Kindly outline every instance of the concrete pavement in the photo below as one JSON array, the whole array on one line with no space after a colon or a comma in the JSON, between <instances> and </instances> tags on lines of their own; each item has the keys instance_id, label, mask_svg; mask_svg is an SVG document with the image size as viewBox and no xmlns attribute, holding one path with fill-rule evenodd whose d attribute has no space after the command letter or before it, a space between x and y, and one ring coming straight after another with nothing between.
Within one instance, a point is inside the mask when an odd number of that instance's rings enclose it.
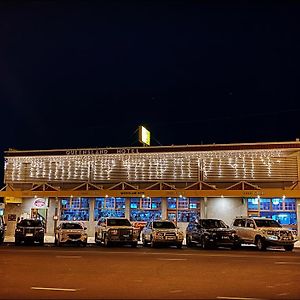
<instances>
[{"instance_id":1,"label":"concrete pavement","mask_svg":"<svg viewBox=\"0 0 300 300\"><path fill-rule=\"evenodd\" d=\"M45 238L45 243L54 243L54 236L46 235ZM6 242L9 243L13 243L14 241L14 236L5 236L4 243ZM88 243L95 243L95 241L94 237L88 237ZM300 237L299 239L295 244L295 248L300 248ZM185 239L183 242L184 246L185 244Z\"/></svg>"}]
</instances>

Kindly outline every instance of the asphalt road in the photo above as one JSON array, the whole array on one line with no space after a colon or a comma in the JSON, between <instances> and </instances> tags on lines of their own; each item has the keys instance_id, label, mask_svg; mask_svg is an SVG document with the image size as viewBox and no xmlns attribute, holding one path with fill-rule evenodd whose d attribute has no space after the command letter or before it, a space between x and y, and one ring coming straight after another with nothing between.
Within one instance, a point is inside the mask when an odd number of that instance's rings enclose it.
<instances>
[{"instance_id":1,"label":"asphalt road","mask_svg":"<svg viewBox=\"0 0 300 300\"><path fill-rule=\"evenodd\" d=\"M196 248L189 249L163 248L154 249L139 247L135 249L124 247L107 248L94 246L85 248L67 247L60 248L45 246L23 246L1 245L0 250L0 299L173 299L300 299L300 250L296 249L292 252L287 252L280 250L269 250L260 253L251 247L235 251L229 249L207 250Z\"/></svg>"}]
</instances>

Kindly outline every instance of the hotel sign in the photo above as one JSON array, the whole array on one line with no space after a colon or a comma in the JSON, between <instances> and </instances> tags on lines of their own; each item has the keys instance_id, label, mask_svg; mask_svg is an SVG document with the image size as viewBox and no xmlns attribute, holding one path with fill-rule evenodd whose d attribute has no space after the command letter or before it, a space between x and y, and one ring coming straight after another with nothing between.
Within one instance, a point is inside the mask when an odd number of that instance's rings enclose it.
<instances>
[{"instance_id":1,"label":"hotel sign","mask_svg":"<svg viewBox=\"0 0 300 300\"><path fill-rule=\"evenodd\" d=\"M111 154L130 154L139 153L139 149L137 148L110 148L104 149L106 148L102 148L98 149L74 149L66 150L65 154L68 155L92 155Z\"/></svg>"}]
</instances>

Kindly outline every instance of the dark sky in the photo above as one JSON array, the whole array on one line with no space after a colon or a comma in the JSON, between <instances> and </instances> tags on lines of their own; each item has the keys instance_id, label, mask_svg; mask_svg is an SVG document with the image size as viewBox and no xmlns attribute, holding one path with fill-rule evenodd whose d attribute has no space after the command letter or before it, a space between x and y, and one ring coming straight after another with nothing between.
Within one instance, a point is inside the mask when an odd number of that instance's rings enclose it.
<instances>
[{"instance_id":1,"label":"dark sky","mask_svg":"<svg viewBox=\"0 0 300 300\"><path fill-rule=\"evenodd\" d=\"M241 1L237 4L209 1L124 1L98 1L21 1L2 1L0 5L0 54L1 152L8 148L33 149L120 146L137 146L137 135L135 131L140 124L146 125L154 137L152 145L251 142L295 140L300 134L300 75L300 1L262 2Z\"/></svg>"}]
</instances>

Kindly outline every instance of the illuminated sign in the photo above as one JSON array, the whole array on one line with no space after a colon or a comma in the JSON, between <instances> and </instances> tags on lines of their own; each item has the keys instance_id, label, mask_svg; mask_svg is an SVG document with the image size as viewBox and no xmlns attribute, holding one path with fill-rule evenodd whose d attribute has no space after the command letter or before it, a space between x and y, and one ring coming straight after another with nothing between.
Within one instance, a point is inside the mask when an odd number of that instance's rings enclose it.
<instances>
[{"instance_id":1,"label":"illuminated sign","mask_svg":"<svg viewBox=\"0 0 300 300\"><path fill-rule=\"evenodd\" d=\"M5 203L12 203L21 204L22 202L22 198L14 197L5 197Z\"/></svg>"},{"instance_id":2,"label":"illuminated sign","mask_svg":"<svg viewBox=\"0 0 300 300\"><path fill-rule=\"evenodd\" d=\"M145 127L141 126L139 126L139 142L145 145L150 146L150 131L148 131Z\"/></svg>"}]
</instances>

